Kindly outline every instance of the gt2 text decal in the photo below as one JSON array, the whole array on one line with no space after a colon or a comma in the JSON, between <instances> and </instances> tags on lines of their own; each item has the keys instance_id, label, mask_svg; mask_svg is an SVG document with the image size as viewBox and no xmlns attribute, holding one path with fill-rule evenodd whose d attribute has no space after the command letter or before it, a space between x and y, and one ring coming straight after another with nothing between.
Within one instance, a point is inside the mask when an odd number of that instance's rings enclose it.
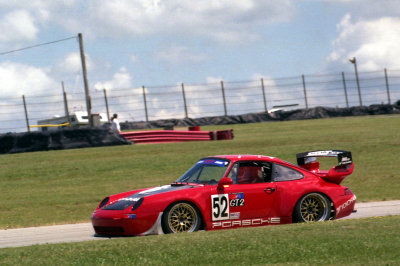
<instances>
[{"instance_id":1,"label":"gt2 text decal","mask_svg":"<svg viewBox=\"0 0 400 266\"><path fill-rule=\"evenodd\" d=\"M230 193L230 206L233 207L238 207L243 206L245 205L244 194L245 193L240 192L238 193Z\"/></svg>"},{"instance_id":2,"label":"gt2 text decal","mask_svg":"<svg viewBox=\"0 0 400 266\"><path fill-rule=\"evenodd\" d=\"M228 194L219 194L215 195L211 195L212 215L212 220L215 221L224 220L228 220L229 218L229 198Z\"/></svg>"},{"instance_id":3,"label":"gt2 text decal","mask_svg":"<svg viewBox=\"0 0 400 266\"><path fill-rule=\"evenodd\" d=\"M233 199L231 200L230 201L230 205L231 207L235 207L244 206L244 199Z\"/></svg>"}]
</instances>

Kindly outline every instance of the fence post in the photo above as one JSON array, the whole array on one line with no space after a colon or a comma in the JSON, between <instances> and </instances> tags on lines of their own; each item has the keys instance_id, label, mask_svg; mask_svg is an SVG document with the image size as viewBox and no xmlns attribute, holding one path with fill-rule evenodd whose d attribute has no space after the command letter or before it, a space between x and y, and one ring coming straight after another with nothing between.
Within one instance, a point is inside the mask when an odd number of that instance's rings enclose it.
<instances>
[{"instance_id":1,"label":"fence post","mask_svg":"<svg viewBox=\"0 0 400 266\"><path fill-rule=\"evenodd\" d=\"M358 92L360 106L362 106L363 105L362 100L361 90L360 85L359 79L357 66L357 62L356 57L353 57L353 58L349 60L352 64L354 64L355 73L356 81Z\"/></svg>"},{"instance_id":2,"label":"fence post","mask_svg":"<svg viewBox=\"0 0 400 266\"><path fill-rule=\"evenodd\" d=\"M86 102L87 111L89 126L92 127L94 126L92 112L91 114L92 107L90 94L87 76L86 60L85 55L83 41L82 33L78 33L78 38L80 51L80 55L82 68L82 72L84 85Z\"/></svg>"},{"instance_id":3,"label":"fence post","mask_svg":"<svg viewBox=\"0 0 400 266\"><path fill-rule=\"evenodd\" d=\"M307 95L306 86L304 73L302 76L303 88L305 101L306 109L308 109L308 104Z\"/></svg>"},{"instance_id":4,"label":"fence post","mask_svg":"<svg viewBox=\"0 0 400 266\"><path fill-rule=\"evenodd\" d=\"M346 107L349 108L349 104L348 99L347 89L346 85L345 76L344 72L342 72L342 78L344 90L345 95Z\"/></svg>"},{"instance_id":5,"label":"fence post","mask_svg":"<svg viewBox=\"0 0 400 266\"><path fill-rule=\"evenodd\" d=\"M224 110L225 116L227 116L227 112L226 101L225 94L224 83L225 82L221 81L221 87L223 100Z\"/></svg>"},{"instance_id":6,"label":"fence post","mask_svg":"<svg viewBox=\"0 0 400 266\"><path fill-rule=\"evenodd\" d=\"M268 112L266 99L265 90L264 81L262 77L261 79L262 91L263 94L264 106L266 114Z\"/></svg>"},{"instance_id":7,"label":"fence post","mask_svg":"<svg viewBox=\"0 0 400 266\"><path fill-rule=\"evenodd\" d=\"M69 110L68 106L67 97L64 86L64 82L62 80L62 84L63 96L64 102L65 116L67 117L68 127L72 126L71 125L70 117L69 114Z\"/></svg>"},{"instance_id":8,"label":"fence post","mask_svg":"<svg viewBox=\"0 0 400 266\"><path fill-rule=\"evenodd\" d=\"M104 87L103 90L104 96L106 108L107 118L109 123L111 122L110 120L110 116L109 109L108 100L106 90Z\"/></svg>"},{"instance_id":9,"label":"fence post","mask_svg":"<svg viewBox=\"0 0 400 266\"><path fill-rule=\"evenodd\" d=\"M184 83L181 84L182 92L183 100L184 104L185 118L188 118L188 114L187 107L186 98L185 94Z\"/></svg>"},{"instance_id":10,"label":"fence post","mask_svg":"<svg viewBox=\"0 0 400 266\"><path fill-rule=\"evenodd\" d=\"M28 130L28 132L30 132L30 128L28 115L27 108L26 104L25 95L22 95L24 108L25 115L27 128Z\"/></svg>"},{"instance_id":11,"label":"fence post","mask_svg":"<svg viewBox=\"0 0 400 266\"><path fill-rule=\"evenodd\" d=\"M391 104L390 93L388 79L387 70L385 67L384 71L385 75L386 86L387 92L388 101L389 105Z\"/></svg>"},{"instance_id":12,"label":"fence post","mask_svg":"<svg viewBox=\"0 0 400 266\"><path fill-rule=\"evenodd\" d=\"M148 122L148 110L146 96L145 90L145 86L142 86L143 94L144 107L145 109L146 122Z\"/></svg>"}]
</instances>

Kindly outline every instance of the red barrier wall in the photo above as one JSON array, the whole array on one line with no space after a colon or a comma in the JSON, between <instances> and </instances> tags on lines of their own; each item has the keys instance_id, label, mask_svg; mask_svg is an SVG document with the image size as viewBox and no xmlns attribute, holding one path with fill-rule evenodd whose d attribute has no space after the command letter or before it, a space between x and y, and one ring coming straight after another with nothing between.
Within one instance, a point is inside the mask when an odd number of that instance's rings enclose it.
<instances>
[{"instance_id":1,"label":"red barrier wall","mask_svg":"<svg viewBox=\"0 0 400 266\"><path fill-rule=\"evenodd\" d=\"M173 130L159 130L139 131L125 132L119 133L124 137L129 140L137 144L144 143L161 143L174 142L197 141L224 140L233 139L233 129L228 130L212 131L195 131Z\"/></svg>"}]
</instances>

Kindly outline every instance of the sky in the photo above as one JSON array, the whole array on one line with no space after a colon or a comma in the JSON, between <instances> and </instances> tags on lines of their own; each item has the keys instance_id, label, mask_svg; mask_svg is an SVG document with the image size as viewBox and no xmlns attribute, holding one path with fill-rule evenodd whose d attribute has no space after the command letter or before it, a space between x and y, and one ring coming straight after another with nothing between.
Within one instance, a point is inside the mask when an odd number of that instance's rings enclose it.
<instances>
[{"instance_id":1,"label":"sky","mask_svg":"<svg viewBox=\"0 0 400 266\"><path fill-rule=\"evenodd\" d=\"M83 85L78 43L75 37L82 32L88 70L89 86L91 90L130 88L186 83L205 83L218 80L233 81L250 80L261 77L276 78L331 73L352 72L353 68L348 59L356 56L359 72L385 69L400 69L400 5L398 0L279 0L203 0L199 1L179 0L88 0L84 1L72 0L55 1L51 0L0 0L0 101L23 95L49 94L60 89L60 81L64 82L68 92L82 91ZM6 52L58 40L65 40L57 43L11 53Z\"/></svg>"}]
</instances>

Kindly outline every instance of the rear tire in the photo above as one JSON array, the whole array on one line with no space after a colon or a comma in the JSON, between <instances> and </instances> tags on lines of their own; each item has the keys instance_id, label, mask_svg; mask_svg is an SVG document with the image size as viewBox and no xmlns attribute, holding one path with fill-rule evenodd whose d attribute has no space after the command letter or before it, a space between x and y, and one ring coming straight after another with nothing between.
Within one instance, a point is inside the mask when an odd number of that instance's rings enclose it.
<instances>
[{"instance_id":1,"label":"rear tire","mask_svg":"<svg viewBox=\"0 0 400 266\"><path fill-rule=\"evenodd\" d=\"M165 211L162 217L162 225L164 233L172 233L189 232L193 232L199 230L202 220L199 212L195 206L190 203L186 202L176 202L168 207Z\"/></svg>"},{"instance_id":2,"label":"rear tire","mask_svg":"<svg viewBox=\"0 0 400 266\"><path fill-rule=\"evenodd\" d=\"M331 213L331 205L330 201L326 196L319 193L311 193L302 197L297 203L294 210L293 217L294 222L306 222L325 221L330 219Z\"/></svg>"}]
</instances>

